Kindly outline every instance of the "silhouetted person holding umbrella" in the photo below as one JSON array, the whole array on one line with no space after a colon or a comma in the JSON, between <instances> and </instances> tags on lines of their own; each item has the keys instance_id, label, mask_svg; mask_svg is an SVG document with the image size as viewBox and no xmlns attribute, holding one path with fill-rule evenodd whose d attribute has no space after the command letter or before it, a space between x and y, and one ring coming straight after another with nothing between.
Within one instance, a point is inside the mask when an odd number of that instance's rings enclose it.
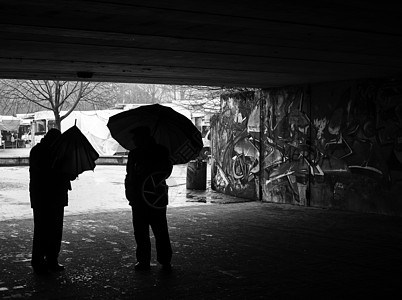
<instances>
[{"instance_id":1,"label":"silhouetted person holding umbrella","mask_svg":"<svg viewBox=\"0 0 402 300\"><path fill-rule=\"evenodd\" d=\"M31 206L33 208L34 228L32 255L32 266L36 274L44 275L50 271L61 271L65 268L57 262L61 246L64 212L64 207L68 205L68 190L72 190L70 180L74 180L68 175L52 168L52 145L61 135L60 131L54 128L49 130L40 142L31 149L29 162L30 180L29 186Z\"/></svg>"},{"instance_id":2,"label":"silhouetted person holding umbrella","mask_svg":"<svg viewBox=\"0 0 402 300\"><path fill-rule=\"evenodd\" d=\"M135 266L135 270L146 270L150 269L151 252L151 245L149 227L151 226L155 239L157 257L157 261L161 264L163 269L170 270L171 266L172 250L168 230L166 214L168 199L168 193L165 179L171 174L173 166L169 158L169 152L164 146L157 144L151 135L148 127L138 127L132 131L134 141L136 148L130 151L126 169L125 188L126 196L132 208L132 213L134 233L137 246L136 251L137 262Z\"/></svg>"}]
</instances>

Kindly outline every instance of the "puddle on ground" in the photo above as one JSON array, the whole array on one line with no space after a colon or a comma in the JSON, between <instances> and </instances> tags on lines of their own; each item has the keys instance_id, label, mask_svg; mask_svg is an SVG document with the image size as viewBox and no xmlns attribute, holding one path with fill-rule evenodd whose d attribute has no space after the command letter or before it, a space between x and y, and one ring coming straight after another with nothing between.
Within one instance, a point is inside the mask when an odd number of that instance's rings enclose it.
<instances>
[{"instance_id":1,"label":"puddle on ground","mask_svg":"<svg viewBox=\"0 0 402 300\"><path fill-rule=\"evenodd\" d=\"M189 193L186 194L186 200L187 198L186 202L194 202L207 203L207 197L205 196L199 196Z\"/></svg>"}]
</instances>

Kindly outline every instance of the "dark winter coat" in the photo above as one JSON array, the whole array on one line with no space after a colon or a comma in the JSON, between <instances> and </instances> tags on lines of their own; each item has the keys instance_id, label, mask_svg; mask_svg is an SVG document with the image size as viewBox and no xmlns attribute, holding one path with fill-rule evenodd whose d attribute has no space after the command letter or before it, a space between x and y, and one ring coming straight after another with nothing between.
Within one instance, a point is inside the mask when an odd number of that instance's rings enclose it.
<instances>
[{"instance_id":1,"label":"dark winter coat","mask_svg":"<svg viewBox=\"0 0 402 300\"><path fill-rule=\"evenodd\" d=\"M145 204L143 196L143 188L144 182L150 184L149 180L145 181L151 174L164 173L158 175L159 179L155 180L159 183L159 192L164 195L158 204L163 205L167 205L168 201L167 188L165 179L171 174L173 166L169 158L169 153L166 147L158 144L152 139L150 143L145 148L137 148L129 152L126 169L125 188L126 196L131 206L142 206ZM145 189L152 188L145 185ZM165 186L166 190L162 187Z\"/></svg>"},{"instance_id":2,"label":"dark winter coat","mask_svg":"<svg viewBox=\"0 0 402 300\"><path fill-rule=\"evenodd\" d=\"M62 173L52 168L51 151L51 146L48 142L41 140L43 141L33 147L30 152L29 164L30 180L29 187L31 206L33 208L60 206L68 206L68 190L71 190L70 176L64 173Z\"/></svg>"}]
</instances>

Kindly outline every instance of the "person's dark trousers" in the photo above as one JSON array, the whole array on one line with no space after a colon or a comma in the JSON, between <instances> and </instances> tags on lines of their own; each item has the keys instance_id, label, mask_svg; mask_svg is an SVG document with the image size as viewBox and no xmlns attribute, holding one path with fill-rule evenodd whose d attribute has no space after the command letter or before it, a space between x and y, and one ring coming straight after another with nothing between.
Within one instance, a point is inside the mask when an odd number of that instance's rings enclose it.
<instances>
[{"instance_id":1,"label":"person's dark trousers","mask_svg":"<svg viewBox=\"0 0 402 300\"><path fill-rule=\"evenodd\" d=\"M132 210L134 233L137 246L136 251L136 255L137 261L143 264L149 264L151 259L151 245L149 227L151 226L155 239L157 258L158 262L163 265L170 264L172 256L172 252L166 216L166 207L162 209L154 209L150 207L134 207L133 205Z\"/></svg>"},{"instance_id":2,"label":"person's dark trousers","mask_svg":"<svg viewBox=\"0 0 402 300\"><path fill-rule=\"evenodd\" d=\"M57 262L61 246L63 228L64 208L63 206L57 206L55 207L47 207L35 208L33 209L34 221L34 231L32 253L32 265L38 265L43 264L45 260L52 263Z\"/></svg>"}]
</instances>

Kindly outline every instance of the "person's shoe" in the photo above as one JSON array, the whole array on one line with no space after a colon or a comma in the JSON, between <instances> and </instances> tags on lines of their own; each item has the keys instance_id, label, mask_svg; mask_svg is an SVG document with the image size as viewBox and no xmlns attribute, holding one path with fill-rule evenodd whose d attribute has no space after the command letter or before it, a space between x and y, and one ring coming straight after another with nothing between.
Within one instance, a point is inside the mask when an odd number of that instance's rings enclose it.
<instances>
[{"instance_id":1,"label":"person's shoe","mask_svg":"<svg viewBox=\"0 0 402 300\"><path fill-rule=\"evenodd\" d=\"M137 262L134 267L135 269L136 270L141 271L150 270L150 264L143 263L139 262Z\"/></svg>"},{"instance_id":2,"label":"person's shoe","mask_svg":"<svg viewBox=\"0 0 402 300\"><path fill-rule=\"evenodd\" d=\"M38 262L32 261L31 263L33 270L35 274L41 276L45 276L49 274L47 267L44 261L42 262Z\"/></svg>"},{"instance_id":3,"label":"person's shoe","mask_svg":"<svg viewBox=\"0 0 402 300\"><path fill-rule=\"evenodd\" d=\"M65 271L65 267L57 262L53 262L55 263L48 263L47 268L48 266L48 270L55 272Z\"/></svg>"}]
</instances>

